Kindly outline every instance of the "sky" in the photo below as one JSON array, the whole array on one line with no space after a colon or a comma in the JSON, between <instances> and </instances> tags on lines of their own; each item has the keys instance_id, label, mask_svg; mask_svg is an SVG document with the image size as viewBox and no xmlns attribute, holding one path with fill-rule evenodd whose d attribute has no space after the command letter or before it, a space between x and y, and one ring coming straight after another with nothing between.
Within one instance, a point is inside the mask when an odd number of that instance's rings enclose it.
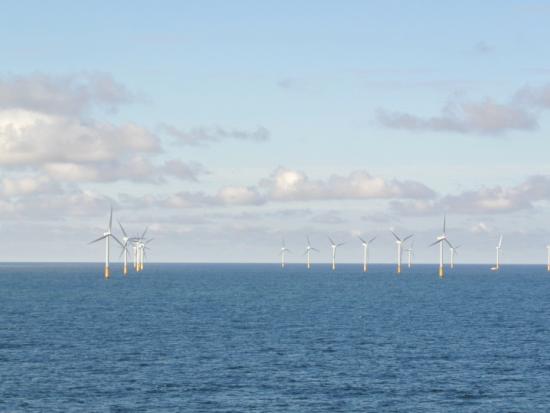
<instances>
[{"instance_id":1,"label":"sky","mask_svg":"<svg viewBox=\"0 0 550 413\"><path fill-rule=\"evenodd\" d=\"M414 259L419 262L437 262L438 250L427 246L440 234L444 214L447 218L447 233L452 243L460 246L457 262L493 262L499 234L503 234L502 263L544 263L550 238L550 56L548 52L550 1L343 1L202 1L80 1L8 1L3 4L0 31L0 261L102 261L104 245L87 243L105 232L110 206L114 207L115 234L120 234L119 220L131 235L147 230L152 240L148 260L159 262L277 262L283 238L290 251L289 262L303 262L307 236L320 252L311 258L316 262L330 261L329 237L346 244L337 251L340 262L360 262L362 254L358 236L377 237L371 248L372 262L394 262L396 247L390 229L403 236L414 233Z\"/></svg>"}]
</instances>

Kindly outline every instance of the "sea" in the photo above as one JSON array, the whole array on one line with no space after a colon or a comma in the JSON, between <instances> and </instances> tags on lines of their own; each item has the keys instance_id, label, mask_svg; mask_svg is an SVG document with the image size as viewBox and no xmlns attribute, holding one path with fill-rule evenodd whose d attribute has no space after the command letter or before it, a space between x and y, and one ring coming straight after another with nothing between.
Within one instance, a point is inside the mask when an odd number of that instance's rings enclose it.
<instances>
[{"instance_id":1,"label":"sea","mask_svg":"<svg viewBox=\"0 0 550 413\"><path fill-rule=\"evenodd\" d=\"M119 264L112 265L112 278L104 280L102 264L82 263L44 264L0 263L0 412L524 412L550 412L550 275L544 266L507 265L498 272L491 272L488 265L460 265L440 279L435 265L416 265L396 276L394 265L371 265L367 274L359 265L340 265L332 272L327 264L316 264L309 271L302 265L248 264L146 264L144 271L123 276Z\"/></svg>"}]
</instances>

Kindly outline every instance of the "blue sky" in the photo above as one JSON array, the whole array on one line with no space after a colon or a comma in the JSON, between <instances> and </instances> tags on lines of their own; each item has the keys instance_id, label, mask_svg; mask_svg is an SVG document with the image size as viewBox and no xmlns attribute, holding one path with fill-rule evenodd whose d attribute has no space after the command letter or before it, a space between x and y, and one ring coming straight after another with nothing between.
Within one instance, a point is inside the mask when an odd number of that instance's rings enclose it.
<instances>
[{"instance_id":1,"label":"blue sky","mask_svg":"<svg viewBox=\"0 0 550 413\"><path fill-rule=\"evenodd\" d=\"M550 1L435 2L350 2L220 2L18 2L6 2L2 10L0 89L0 207L3 231L12 239L0 256L3 260L101 260L101 248L84 244L102 230L109 205L114 204L116 216L135 232L150 224L155 243L152 259L163 261L275 261L282 236L294 250L302 250L308 233L322 249L319 261L329 260L327 235L348 240L340 255L345 262L360 259L357 234L381 234L375 261L392 261L394 249L388 228L415 233L418 261L436 261L437 253L425 247L439 230L443 213L448 213L450 237L465 245L461 257L466 262L491 261L498 232L505 234L503 261L542 263L550 236L547 225L550 178L549 152L550 62L547 47ZM298 252L290 260L301 261Z\"/></svg>"}]
</instances>

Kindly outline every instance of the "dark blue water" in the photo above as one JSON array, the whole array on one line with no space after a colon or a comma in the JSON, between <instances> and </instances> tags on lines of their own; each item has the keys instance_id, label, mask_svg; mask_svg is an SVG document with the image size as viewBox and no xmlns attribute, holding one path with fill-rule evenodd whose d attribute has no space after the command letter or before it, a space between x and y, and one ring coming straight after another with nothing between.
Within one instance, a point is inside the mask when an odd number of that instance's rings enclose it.
<instances>
[{"instance_id":1,"label":"dark blue water","mask_svg":"<svg viewBox=\"0 0 550 413\"><path fill-rule=\"evenodd\" d=\"M247 412L478 411L489 412L550 410L550 277L544 267L510 266L495 275L485 266L462 266L440 281L435 266L420 266L397 277L391 266L373 266L368 276L361 273L359 266L342 266L334 273L322 265L308 272L301 266L288 266L283 273L276 265L148 265L144 272L123 278L117 272L106 282L99 264L1 264L0 269L0 411L238 411Z\"/></svg>"}]
</instances>

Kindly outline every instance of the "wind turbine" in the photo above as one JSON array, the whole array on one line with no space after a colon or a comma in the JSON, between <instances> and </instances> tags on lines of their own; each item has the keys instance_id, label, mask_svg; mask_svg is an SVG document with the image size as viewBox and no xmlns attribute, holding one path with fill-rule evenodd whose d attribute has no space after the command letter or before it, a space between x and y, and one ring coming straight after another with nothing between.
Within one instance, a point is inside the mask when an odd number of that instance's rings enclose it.
<instances>
[{"instance_id":1,"label":"wind turbine","mask_svg":"<svg viewBox=\"0 0 550 413\"><path fill-rule=\"evenodd\" d=\"M401 266L402 250L402 246L405 241L409 239L413 236L413 234L409 235L406 237L402 239L394 232L390 230L390 231L395 238L396 239L397 249L397 274L401 273Z\"/></svg>"},{"instance_id":2,"label":"wind turbine","mask_svg":"<svg viewBox=\"0 0 550 413\"><path fill-rule=\"evenodd\" d=\"M452 247L452 244L448 241L446 233L446 218L444 215L443 226L443 234L437 237L435 242L429 245L431 246L435 246L433 245L439 244L439 277L442 278L444 277L443 252L443 244L444 242L450 246L448 247Z\"/></svg>"},{"instance_id":3,"label":"wind turbine","mask_svg":"<svg viewBox=\"0 0 550 413\"><path fill-rule=\"evenodd\" d=\"M500 268L500 261L499 263L501 245L502 245L503 236L501 235L500 234L498 244L496 247L496 265L490 269L493 271L498 271Z\"/></svg>"},{"instance_id":4,"label":"wind turbine","mask_svg":"<svg viewBox=\"0 0 550 413\"><path fill-rule=\"evenodd\" d=\"M455 250L457 250L462 246L460 245L456 246L450 246L450 268L453 269L454 269L454 255L459 253Z\"/></svg>"},{"instance_id":5,"label":"wind turbine","mask_svg":"<svg viewBox=\"0 0 550 413\"><path fill-rule=\"evenodd\" d=\"M123 253L124 257L123 274L127 276L128 270L127 266L128 258L128 244L131 240L128 236L124 228L120 222L119 220L119 225L121 230L123 234L123 239L122 237L123 242L121 256Z\"/></svg>"},{"instance_id":6,"label":"wind turbine","mask_svg":"<svg viewBox=\"0 0 550 413\"><path fill-rule=\"evenodd\" d=\"M412 241L411 246L404 250L407 252L408 256L408 268L411 268L411 264L412 258L413 253L414 241Z\"/></svg>"},{"instance_id":7,"label":"wind turbine","mask_svg":"<svg viewBox=\"0 0 550 413\"><path fill-rule=\"evenodd\" d=\"M371 238L369 241L365 241L362 237L358 237L361 242L362 242L363 248L363 271L366 272L368 271L368 257L369 259L368 250L369 244L374 241L376 237Z\"/></svg>"},{"instance_id":8,"label":"wind turbine","mask_svg":"<svg viewBox=\"0 0 550 413\"><path fill-rule=\"evenodd\" d=\"M285 245L285 241L283 238L282 242L281 251L280 249L281 261L281 267L284 268L285 266L285 253L288 252L290 253L290 251Z\"/></svg>"},{"instance_id":9,"label":"wind turbine","mask_svg":"<svg viewBox=\"0 0 550 413\"><path fill-rule=\"evenodd\" d=\"M330 237L328 237L332 248L332 270L334 271L336 268L335 258L336 254L336 249L341 246L345 244L346 243L340 243L336 244Z\"/></svg>"},{"instance_id":10,"label":"wind turbine","mask_svg":"<svg viewBox=\"0 0 550 413\"><path fill-rule=\"evenodd\" d=\"M310 255L311 251L314 251L319 252L319 250L311 246L310 240L308 235L307 240L307 245L306 250L304 254L305 255L307 256L307 269L310 269L311 267Z\"/></svg>"},{"instance_id":11,"label":"wind turbine","mask_svg":"<svg viewBox=\"0 0 550 413\"><path fill-rule=\"evenodd\" d=\"M112 233L112 219L113 211L111 206L110 213L108 227L107 231L100 237L90 242L89 245L99 241L105 239L106 243L105 256L105 260L104 277L109 279L110 274L110 270L109 266L110 256L109 240L112 238L119 244L122 246L124 245Z\"/></svg>"}]
</instances>

